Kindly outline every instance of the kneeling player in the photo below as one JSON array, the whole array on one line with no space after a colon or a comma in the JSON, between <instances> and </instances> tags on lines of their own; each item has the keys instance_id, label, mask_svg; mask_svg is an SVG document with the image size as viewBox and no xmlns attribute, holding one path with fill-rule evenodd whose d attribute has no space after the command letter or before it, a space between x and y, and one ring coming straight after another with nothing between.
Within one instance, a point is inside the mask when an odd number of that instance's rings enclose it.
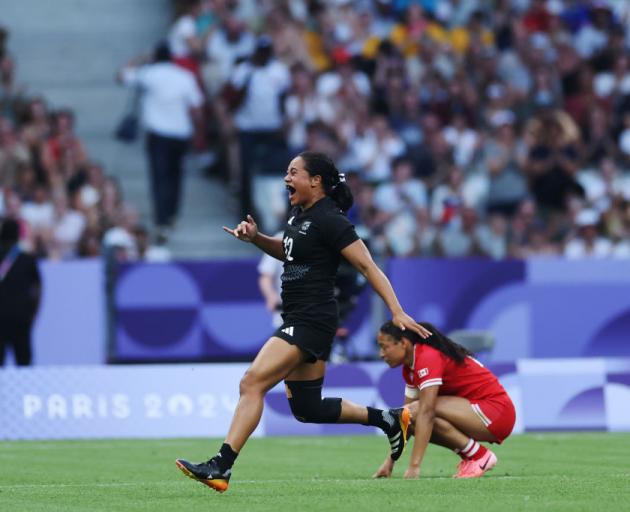
<instances>
[{"instance_id":1,"label":"kneeling player","mask_svg":"<svg viewBox=\"0 0 630 512\"><path fill-rule=\"evenodd\" d=\"M497 456L479 442L500 443L511 434L515 421L515 409L509 396L493 374L473 357L470 352L441 333L432 324L420 323L433 334L424 340L411 331L400 329L388 321L379 328L378 341L381 358L392 368L402 365L403 376L406 383L405 402L415 426L409 429L416 437L405 478L418 478L420 471L420 465L429 442L446 447L456 452L462 459L457 468L456 478L479 478L497 464ZM394 461L388 456L373 477L390 477L394 466Z\"/></svg>"}]
</instances>

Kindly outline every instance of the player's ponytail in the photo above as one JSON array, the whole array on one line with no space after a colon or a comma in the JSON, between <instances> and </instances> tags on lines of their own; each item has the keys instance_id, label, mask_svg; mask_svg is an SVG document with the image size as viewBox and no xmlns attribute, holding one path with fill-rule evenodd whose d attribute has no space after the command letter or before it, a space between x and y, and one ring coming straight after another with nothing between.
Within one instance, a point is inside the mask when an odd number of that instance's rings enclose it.
<instances>
[{"instance_id":1,"label":"player's ponytail","mask_svg":"<svg viewBox=\"0 0 630 512\"><path fill-rule=\"evenodd\" d=\"M345 175L339 172L331 158L322 153L308 151L304 151L299 156L304 160L305 168L311 176L321 175L324 191L337 205L341 211L346 212L352 207L354 201L352 193L348 185L345 180Z\"/></svg>"},{"instance_id":2,"label":"player's ponytail","mask_svg":"<svg viewBox=\"0 0 630 512\"><path fill-rule=\"evenodd\" d=\"M403 330L396 326L390 321L383 323L380 329L382 333L390 336L397 341L401 341L403 337L408 339L414 344L420 343L428 345L438 350L458 363L462 363L466 357L474 355L469 350L452 340L442 333L434 326L427 322L420 322L418 323L431 332L431 336L425 340L412 330Z\"/></svg>"}]
</instances>

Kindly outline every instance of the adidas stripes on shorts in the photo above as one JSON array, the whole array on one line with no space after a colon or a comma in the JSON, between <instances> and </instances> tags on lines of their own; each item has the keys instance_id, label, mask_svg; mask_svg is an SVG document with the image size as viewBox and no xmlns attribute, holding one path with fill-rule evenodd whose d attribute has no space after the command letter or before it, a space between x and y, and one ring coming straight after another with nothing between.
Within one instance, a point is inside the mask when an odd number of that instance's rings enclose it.
<instances>
[{"instance_id":1,"label":"adidas stripes on shorts","mask_svg":"<svg viewBox=\"0 0 630 512\"><path fill-rule=\"evenodd\" d=\"M313 363L319 360L327 361L329 357L336 330L323 330L304 323L295 323L290 321L286 321L274 332L273 336L280 338L295 346L299 347L303 352L307 354L307 362Z\"/></svg>"}]
</instances>

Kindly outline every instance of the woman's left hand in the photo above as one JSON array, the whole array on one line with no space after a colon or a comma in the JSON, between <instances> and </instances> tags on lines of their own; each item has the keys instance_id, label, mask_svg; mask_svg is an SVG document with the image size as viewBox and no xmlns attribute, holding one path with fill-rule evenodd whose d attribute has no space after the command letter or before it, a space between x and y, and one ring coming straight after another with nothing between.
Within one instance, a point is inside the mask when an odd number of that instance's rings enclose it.
<instances>
[{"instance_id":1,"label":"woman's left hand","mask_svg":"<svg viewBox=\"0 0 630 512\"><path fill-rule=\"evenodd\" d=\"M399 311L401 312L395 314L392 319L392 322L403 331L408 329L413 331L420 335L424 339L428 338L432 333L419 324L411 317L403 311Z\"/></svg>"},{"instance_id":2,"label":"woman's left hand","mask_svg":"<svg viewBox=\"0 0 630 512\"><path fill-rule=\"evenodd\" d=\"M420 467L418 466L412 466L410 465L406 470L403 476L404 479L416 479L419 477L420 473Z\"/></svg>"},{"instance_id":3,"label":"woman's left hand","mask_svg":"<svg viewBox=\"0 0 630 512\"><path fill-rule=\"evenodd\" d=\"M378 470L374 473L373 478L387 478L391 477L394 466L394 461L388 456Z\"/></svg>"}]
</instances>

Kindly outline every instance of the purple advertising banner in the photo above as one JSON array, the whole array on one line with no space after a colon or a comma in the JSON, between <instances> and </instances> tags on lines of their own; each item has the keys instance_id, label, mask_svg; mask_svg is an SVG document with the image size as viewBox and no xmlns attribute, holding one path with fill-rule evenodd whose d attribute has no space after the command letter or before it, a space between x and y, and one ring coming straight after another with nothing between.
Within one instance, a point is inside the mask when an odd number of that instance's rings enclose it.
<instances>
[{"instance_id":1,"label":"purple advertising banner","mask_svg":"<svg viewBox=\"0 0 630 512\"><path fill-rule=\"evenodd\" d=\"M630 357L630 263L622 261L570 261L558 259L534 259L527 261L492 262L485 260L472 261L399 259L389 261L388 274L401 302L408 312L419 319L429 321L446 332L461 328L490 331L496 339L492 352L483 356L485 361L506 362L522 358L579 357Z\"/></svg>"},{"instance_id":2,"label":"purple advertising banner","mask_svg":"<svg viewBox=\"0 0 630 512\"><path fill-rule=\"evenodd\" d=\"M138 264L121 266L115 296L117 322L114 359L118 361L205 360L251 359L275 329L258 287L257 261L237 260L205 263ZM347 323L352 336L372 335L365 326L369 321L369 294L363 293Z\"/></svg>"},{"instance_id":3,"label":"purple advertising banner","mask_svg":"<svg viewBox=\"0 0 630 512\"><path fill-rule=\"evenodd\" d=\"M447 332L460 328L490 331L496 340L492 351L479 355L483 361L494 363L510 363L523 358L578 357L630 357L630 263L621 261L570 261L558 259L535 259L527 261L446 260L402 259L389 261L387 271L403 305L416 318L432 322ZM117 361L163 361L250 360L274 329L257 286L256 259L239 261L128 265L122 267L115 293L115 336L112 356ZM37 366L69 364L101 364L105 362L106 307L103 263L99 259L68 262L44 262L40 264L43 278L42 303L33 332L34 362ZM364 358L376 355L374 326L380 319L371 313L374 296L367 288L360 296L357 307L347 322L351 333L349 343L355 355Z\"/></svg>"},{"instance_id":4,"label":"purple advertising banner","mask_svg":"<svg viewBox=\"0 0 630 512\"><path fill-rule=\"evenodd\" d=\"M431 322L447 333L457 329L481 330L491 332L496 341L491 351L480 356L486 362L512 362L520 358L576 357L630 357L630 263L621 261L571 261L556 259L538 259L522 261L395 259L388 262L387 272L404 308L417 319ZM139 264L122 267L115 295L117 322L114 359L120 361L217 360L251 359L274 329L257 286L256 260L197 263ZM351 346L359 347L357 355L367 357L376 355L374 324L371 306L373 295L366 289L349 321Z\"/></svg>"}]
</instances>

